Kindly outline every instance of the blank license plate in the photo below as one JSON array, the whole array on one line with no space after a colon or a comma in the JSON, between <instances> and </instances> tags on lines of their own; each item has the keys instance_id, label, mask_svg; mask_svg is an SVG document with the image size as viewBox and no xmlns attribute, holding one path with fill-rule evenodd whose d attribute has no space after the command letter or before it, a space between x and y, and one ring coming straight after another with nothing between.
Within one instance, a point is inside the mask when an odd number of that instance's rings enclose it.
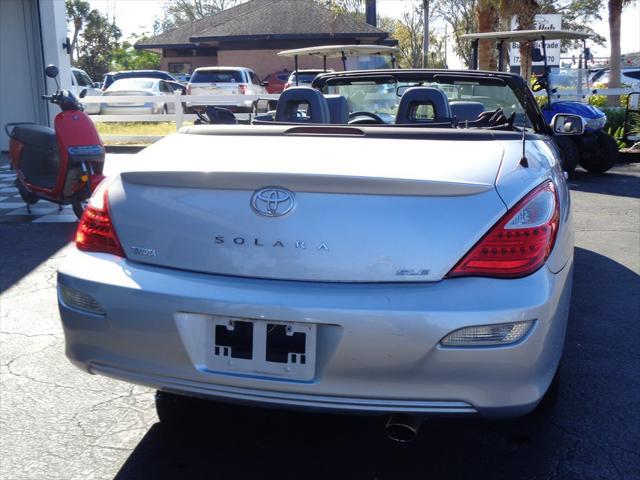
<instances>
[{"instance_id":1,"label":"blank license plate","mask_svg":"<svg viewBox=\"0 0 640 480\"><path fill-rule=\"evenodd\" d=\"M207 367L212 370L242 373L258 375L284 377L294 380L312 380L315 373L316 349L316 324L222 317L214 316L209 324L209 331L207 345Z\"/></svg>"}]
</instances>

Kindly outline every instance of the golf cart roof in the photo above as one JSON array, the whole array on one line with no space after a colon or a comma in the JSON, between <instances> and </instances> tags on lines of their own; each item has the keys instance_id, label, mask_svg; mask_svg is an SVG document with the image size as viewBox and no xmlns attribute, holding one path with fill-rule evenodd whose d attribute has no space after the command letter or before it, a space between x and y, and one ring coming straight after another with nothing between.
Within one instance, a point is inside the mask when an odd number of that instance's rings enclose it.
<instances>
[{"instance_id":1,"label":"golf cart roof","mask_svg":"<svg viewBox=\"0 0 640 480\"><path fill-rule=\"evenodd\" d=\"M518 41L537 41L543 38L550 40L563 40L586 39L592 35L588 33L564 30L521 30L515 31L489 32L465 34L460 38L472 40L495 40Z\"/></svg>"},{"instance_id":2,"label":"golf cart roof","mask_svg":"<svg viewBox=\"0 0 640 480\"><path fill-rule=\"evenodd\" d=\"M313 56L331 58L341 58L345 56L372 55L392 55L399 51L398 47L379 45L328 45L324 46L310 47L281 51L276 55L285 57L306 56Z\"/></svg>"}]
</instances>

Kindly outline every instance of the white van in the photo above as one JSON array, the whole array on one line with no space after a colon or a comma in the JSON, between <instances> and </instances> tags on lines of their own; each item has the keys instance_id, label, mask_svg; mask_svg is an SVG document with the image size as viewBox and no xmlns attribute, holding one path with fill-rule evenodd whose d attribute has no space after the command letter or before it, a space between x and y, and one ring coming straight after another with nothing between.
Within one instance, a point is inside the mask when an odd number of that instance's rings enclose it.
<instances>
[{"instance_id":1,"label":"white van","mask_svg":"<svg viewBox=\"0 0 640 480\"><path fill-rule=\"evenodd\" d=\"M80 94L83 89L87 90L86 96L101 96L102 92L98 82L93 82L86 72L76 67L71 67L71 90L78 99ZM86 114L96 114L100 113L100 103L88 103L84 105Z\"/></svg>"}]
</instances>

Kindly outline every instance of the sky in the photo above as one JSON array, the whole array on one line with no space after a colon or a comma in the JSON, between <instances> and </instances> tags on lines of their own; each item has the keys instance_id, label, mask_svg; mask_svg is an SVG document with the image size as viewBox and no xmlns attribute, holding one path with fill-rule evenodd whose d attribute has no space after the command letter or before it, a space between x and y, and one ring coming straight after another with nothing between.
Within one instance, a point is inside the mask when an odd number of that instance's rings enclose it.
<instances>
[{"instance_id":1,"label":"sky","mask_svg":"<svg viewBox=\"0 0 640 480\"><path fill-rule=\"evenodd\" d=\"M160 17L166 0L89 0L91 6L110 16L115 18L117 24L123 32L125 39L134 34L152 33L154 19ZM635 2L635 5L629 6L623 10L621 32L621 53L640 52L640 2ZM416 0L378 0L378 15L398 18L402 15L403 11L410 8L415 4ZM595 22L592 27L596 32L608 39L608 27L606 7L606 2L602 1L603 7L601 13L603 20ZM603 47L592 45L592 51L595 57L607 57L609 53L608 43ZM449 67L454 68L461 67L460 61L454 55L449 44L448 53ZM444 23L436 21L431 22L431 31L440 35L444 34Z\"/></svg>"}]
</instances>

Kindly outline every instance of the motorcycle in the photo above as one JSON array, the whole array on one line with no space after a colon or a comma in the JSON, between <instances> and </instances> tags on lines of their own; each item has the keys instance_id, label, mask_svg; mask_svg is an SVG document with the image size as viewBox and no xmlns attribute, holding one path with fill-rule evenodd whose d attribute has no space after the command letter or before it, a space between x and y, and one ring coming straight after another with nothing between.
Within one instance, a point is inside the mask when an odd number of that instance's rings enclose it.
<instances>
[{"instance_id":1,"label":"motorcycle","mask_svg":"<svg viewBox=\"0 0 640 480\"><path fill-rule=\"evenodd\" d=\"M105 159L105 149L93 122L83 111L83 106L73 93L67 90L61 90L57 78L60 70L54 65L48 65L45 70L46 76L56 81L57 91L52 95L43 95L42 98L59 107L61 111L56 115L53 128L29 122L8 123L4 128L10 140L9 157L12 169L16 171L16 186L30 213L32 205L42 199L58 204L60 211L63 205L71 204L75 215L80 218L92 193L104 177L102 173ZM80 93L80 98L84 97L86 90Z\"/></svg>"}]
</instances>

